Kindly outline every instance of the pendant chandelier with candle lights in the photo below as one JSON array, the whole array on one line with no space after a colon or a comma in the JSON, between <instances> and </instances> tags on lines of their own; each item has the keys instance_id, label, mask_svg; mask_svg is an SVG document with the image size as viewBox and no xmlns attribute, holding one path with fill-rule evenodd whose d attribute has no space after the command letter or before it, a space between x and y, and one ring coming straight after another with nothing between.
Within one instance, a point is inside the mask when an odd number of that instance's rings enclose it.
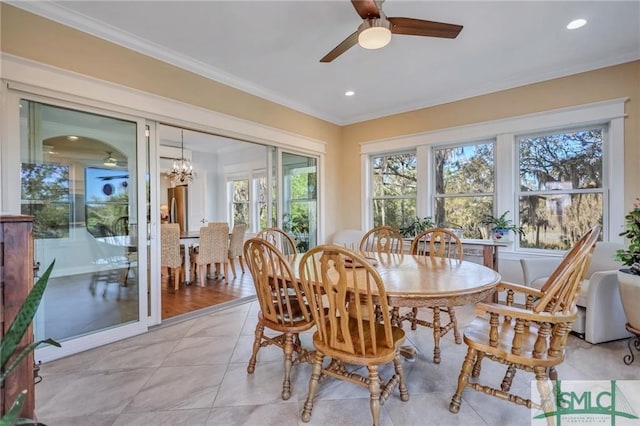
<instances>
[{"instance_id":1,"label":"pendant chandelier with candle lights","mask_svg":"<svg viewBox=\"0 0 640 426\"><path fill-rule=\"evenodd\" d=\"M181 130L181 158L174 161L172 169L168 173L168 175L172 181L173 185L184 185L190 183L193 179L195 175L192 164L189 160L185 158L184 153L184 132L185 131Z\"/></svg>"}]
</instances>

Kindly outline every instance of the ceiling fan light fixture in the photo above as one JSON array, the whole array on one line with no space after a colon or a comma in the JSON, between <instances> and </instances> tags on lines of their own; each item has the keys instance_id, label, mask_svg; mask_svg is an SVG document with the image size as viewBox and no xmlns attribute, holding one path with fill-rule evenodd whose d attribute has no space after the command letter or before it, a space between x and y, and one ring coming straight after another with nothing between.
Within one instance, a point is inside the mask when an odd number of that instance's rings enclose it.
<instances>
[{"instance_id":1,"label":"ceiling fan light fixture","mask_svg":"<svg viewBox=\"0 0 640 426\"><path fill-rule=\"evenodd\" d=\"M378 49L384 47L390 42L392 34L391 31L391 23L386 19L380 18L378 19L368 19L363 22L358 29L358 44L365 49Z\"/></svg>"},{"instance_id":2,"label":"ceiling fan light fixture","mask_svg":"<svg viewBox=\"0 0 640 426\"><path fill-rule=\"evenodd\" d=\"M116 158L112 156L112 152L107 152L108 155L107 156L104 160L103 164L108 167L115 167L118 165L117 160Z\"/></svg>"}]
</instances>

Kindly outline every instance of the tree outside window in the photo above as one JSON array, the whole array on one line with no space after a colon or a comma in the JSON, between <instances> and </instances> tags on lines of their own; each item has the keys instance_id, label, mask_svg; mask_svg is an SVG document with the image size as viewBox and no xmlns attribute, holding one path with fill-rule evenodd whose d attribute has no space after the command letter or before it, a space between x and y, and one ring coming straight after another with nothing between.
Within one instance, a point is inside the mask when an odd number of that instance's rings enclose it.
<instances>
[{"instance_id":1,"label":"tree outside window","mask_svg":"<svg viewBox=\"0 0 640 426\"><path fill-rule=\"evenodd\" d=\"M23 163L21 170L21 213L34 216L33 229L34 238L38 239L53 238L69 238L71 207L69 192L69 166L52 163Z\"/></svg>"},{"instance_id":2,"label":"tree outside window","mask_svg":"<svg viewBox=\"0 0 640 426\"><path fill-rule=\"evenodd\" d=\"M232 192L233 196L232 209L233 224L240 223L249 224L249 179L242 179L232 181Z\"/></svg>"},{"instance_id":3,"label":"tree outside window","mask_svg":"<svg viewBox=\"0 0 640 426\"><path fill-rule=\"evenodd\" d=\"M371 158L372 170L372 198L373 226L387 225L399 229L405 226L416 217L417 175L416 177L417 161L416 154L412 152L375 156Z\"/></svg>"},{"instance_id":4,"label":"tree outside window","mask_svg":"<svg viewBox=\"0 0 640 426\"><path fill-rule=\"evenodd\" d=\"M569 248L589 229L597 223L602 224L605 199L603 185L603 140L606 130L602 127L559 132L532 136L522 136L517 139L519 158L519 211L520 223L525 229L526 234L520 240L520 247L531 248L565 250Z\"/></svg>"},{"instance_id":5,"label":"tree outside window","mask_svg":"<svg viewBox=\"0 0 640 426\"><path fill-rule=\"evenodd\" d=\"M451 146L434 149L435 191L435 206L434 217L437 224L446 227L463 228L465 238L484 238L483 232L485 227L482 223L483 218L493 213L495 182L494 142L484 142L470 145Z\"/></svg>"}]
</instances>

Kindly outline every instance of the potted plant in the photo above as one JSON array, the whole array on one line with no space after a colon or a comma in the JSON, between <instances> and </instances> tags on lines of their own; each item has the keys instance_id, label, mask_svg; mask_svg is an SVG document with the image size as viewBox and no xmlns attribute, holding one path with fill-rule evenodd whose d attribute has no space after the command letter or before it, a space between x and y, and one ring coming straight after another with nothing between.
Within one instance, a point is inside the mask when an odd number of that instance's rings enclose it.
<instances>
[{"instance_id":1,"label":"potted plant","mask_svg":"<svg viewBox=\"0 0 640 426\"><path fill-rule=\"evenodd\" d=\"M506 211L499 216L487 215L482 223L490 226L492 238L496 241L503 241L501 242L509 241L509 231L512 231L521 235L524 235L524 231L522 227L514 224L512 220L507 218L508 211Z\"/></svg>"},{"instance_id":2,"label":"potted plant","mask_svg":"<svg viewBox=\"0 0 640 426\"><path fill-rule=\"evenodd\" d=\"M433 221L430 216L422 218L417 216L412 219L404 226L399 229L399 230L404 238L412 238L421 232L427 229L435 227L435 223Z\"/></svg>"},{"instance_id":3,"label":"potted plant","mask_svg":"<svg viewBox=\"0 0 640 426\"><path fill-rule=\"evenodd\" d=\"M625 215L626 229L618 235L628 238L628 248L617 250L615 255L615 259L620 261L629 268L623 268L617 271L620 295L623 307L628 322L627 329L636 334L640 334L640 304L640 198L636 198L636 202L633 209Z\"/></svg>"},{"instance_id":4,"label":"potted plant","mask_svg":"<svg viewBox=\"0 0 640 426\"><path fill-rule=\"evenodd\" d=\"M52 339L47 339L31 343L25 347L20 347L20 342L32 321L45 290L47 283L55 262L52 262L45 272L36 282L4 335L0 341L0 363L1 369L0 380L0 384L4 383L7 377L31 351L41 344L45 343L59 347L59 343ZM18 396L10 408L0 419L0 425L35 424L33 420L21 418L20 415L26 396L27 390L23 390Z\"/></svg>"}]
</instances>

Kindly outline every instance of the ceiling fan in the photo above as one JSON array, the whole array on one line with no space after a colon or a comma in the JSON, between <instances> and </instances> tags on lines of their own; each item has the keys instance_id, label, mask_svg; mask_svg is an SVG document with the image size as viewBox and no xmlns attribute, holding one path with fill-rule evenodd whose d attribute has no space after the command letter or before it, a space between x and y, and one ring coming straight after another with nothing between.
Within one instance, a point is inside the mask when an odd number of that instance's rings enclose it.
<instances>
[{"instance_id":1,"label":"ceiling fan","mask_svg":"<svg viewBox=\"0 0 640 426\"><path fill-rule=\"evenodd\" d=\"M357 43L368 49L375 49L383 47L389 43L392 34L412 35L455 39L464 26L459 25L402 17L387 17L383 12L381 6L384 0L350 0L359 16L364 20L358 29L322 58L319 62L331 62Z\"/></svg>"}]
</instances>

